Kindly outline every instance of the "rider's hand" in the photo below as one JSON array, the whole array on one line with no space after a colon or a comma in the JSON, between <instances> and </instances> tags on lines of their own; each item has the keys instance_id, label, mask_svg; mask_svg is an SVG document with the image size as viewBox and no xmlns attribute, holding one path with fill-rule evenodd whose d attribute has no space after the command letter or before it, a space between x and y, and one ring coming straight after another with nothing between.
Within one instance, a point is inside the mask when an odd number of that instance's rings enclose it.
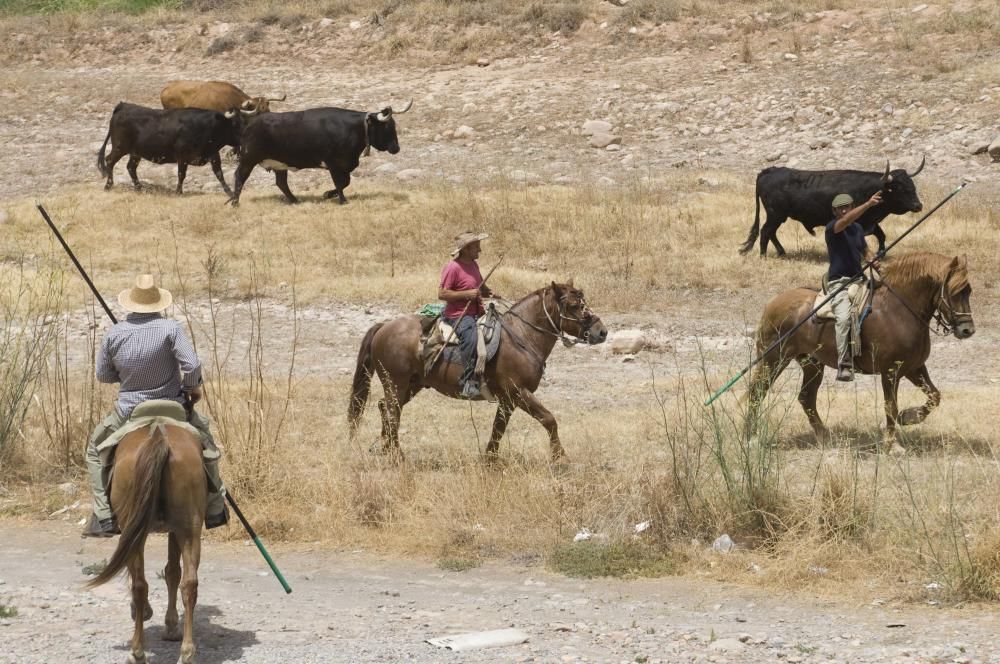
<instances>
[{"instance_id":1,"label":"rider's hand","mask_svg":"<svg viewBox=\"0 0 1000 664\"><path fill-rule=\"evenodd\" d=\"M188 397L192 405L195 404L202 399L203 394L201 386L190 388L186 388L184 391Z\"/></svg>"},{"instance_id":2,"label":"rider's hand","mask_svg":"<svg viewBox=\"0 0 1000 664\"><path fill-rule=\"evenodd\" d=\"M882 201L882 191L876 191L867 202L868 207L872 207L881 203Z\"/></svg>"},{"instance_id":3,"label":"rider's hand","mask_svg":"<svg viewBox=\"0 0 1000 664\"><path fill-rule=\"evenodd\" d=\"M487 285L482 285L479 290L483 297L488 298L496 297L495 296L491 289Z\"/></svg>"},{"instance_id":4,"label":"rider's hand","mask_svg":"<svg viewBox=\"0 0 1000 664\"><path fill-rule=\"evenodd\" d=\"M471 289L464 291L467 300L473 301L479 298L480 294L480 290L478 289Z\"/></svg>"}]
</instances>

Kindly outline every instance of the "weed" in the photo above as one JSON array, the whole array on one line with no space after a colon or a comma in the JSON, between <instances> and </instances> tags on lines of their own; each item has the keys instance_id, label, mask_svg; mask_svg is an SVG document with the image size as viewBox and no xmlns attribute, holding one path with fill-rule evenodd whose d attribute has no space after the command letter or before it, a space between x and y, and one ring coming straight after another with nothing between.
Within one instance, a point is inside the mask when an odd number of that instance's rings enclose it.
<instances>
[{"instance_id":1,"label":"weed","mask_svg":"<svg viewBox=\"0 0 1000 664\"><path fill-rule=\"evenodd\" d=\"M4 618L3 619L16 617L18 614L18 610L15 605L0 602L0 618Z\"/></svg>"},{"instance_id":2,"label":"weed","mask_svg":"<svg viewBox=\"0 0 1000 664\"><path fill-rule=\"evenodd\" d=\"M84 575L89 576L95 576L101 573L107 567L107 558L98 562L83 565L81 570Z\"/></svg>"},{"instance_id":3,"label":"weed","mask_svg":"<svg viewBox=\"0 0 1000 664\"><path fill-rule=\"evenodd\" d=\"M462 572L479 567L482 561L477 558L461 557L442 557L437 562L437 567L443 570L457 572Z\"/></svg>"},{"instance_id":4,"label":"weed","mask_svg":"<svg viewBox=\"0 0 1000 664\"><path fill-rule=\"evenodd\" d=\"M585 541L557 546L550 555L548 565L553 570L571 577L587 578L604 577L654 577L675 574L679 568L676 556L671 553L654 549L644 544L625 541L605 544L600 542Z\"/></svg>"}]
</instances>

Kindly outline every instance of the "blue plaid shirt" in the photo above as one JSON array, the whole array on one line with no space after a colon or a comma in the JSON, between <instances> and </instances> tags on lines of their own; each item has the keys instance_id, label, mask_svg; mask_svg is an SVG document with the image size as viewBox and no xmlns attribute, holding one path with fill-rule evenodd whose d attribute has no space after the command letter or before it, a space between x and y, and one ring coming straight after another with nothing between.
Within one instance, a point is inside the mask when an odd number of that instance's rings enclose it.
<instances>
[{"instance_id":1,"label":"blue plaid shirt","mask_svg":"<svg viewBox=\"0 0 1000 664\"><path fill-rule=\"evenodd\" d=\"M159 313L145 314L130 313L125 320L113 326L104 338L96 360L96 377L103 383L121 383L116 408L121 417L128 418L135 406L147 400L160 399L172 400L183 404L182 388L192 388L201 384L201 364L190 341L177 321L162 317Z\"/></svg>"}]
</instances>

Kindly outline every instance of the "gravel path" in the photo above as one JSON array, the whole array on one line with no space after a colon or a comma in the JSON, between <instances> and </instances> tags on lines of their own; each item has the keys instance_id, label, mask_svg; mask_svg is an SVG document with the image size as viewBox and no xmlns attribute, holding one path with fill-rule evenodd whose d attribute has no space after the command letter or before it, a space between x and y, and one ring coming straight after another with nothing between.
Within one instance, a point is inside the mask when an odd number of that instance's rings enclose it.
<instances>
[{"instance_id":1,"label":"gravel path","mask_svg":"<svg viewBox=\"0 0 1000 664\"><path fill-rule=\"evenodd\" d=\"M464 572L445 572L426 562L384 559L367 552L340 553L271 547L295 592L286 597L251 545L208 543L204 549L196 629L199 662L547 662L1000 662L994 643L1000 620L995 610L976 608L961 610L852 604L725 585L708 580L673 578L634 581L598 580L584 582L554 575L541 568L492 564ZM114 542L79 539L76 526L67 522L0 522L0 603L17 608L17 616L0 619L0 663L50 662L56 654L61 662L124 662L130 633L125 584L117 581L94 591L83 590L83 566L108 558ZM152 572L163 564L165 538L154 536L147 565L155 615L146 632L153 662L175 661L179 644L161 640L166 588ZM424 643L433 636L516 627L530 635L527 644L454 654Z\"/></svg>"}]
</instances>

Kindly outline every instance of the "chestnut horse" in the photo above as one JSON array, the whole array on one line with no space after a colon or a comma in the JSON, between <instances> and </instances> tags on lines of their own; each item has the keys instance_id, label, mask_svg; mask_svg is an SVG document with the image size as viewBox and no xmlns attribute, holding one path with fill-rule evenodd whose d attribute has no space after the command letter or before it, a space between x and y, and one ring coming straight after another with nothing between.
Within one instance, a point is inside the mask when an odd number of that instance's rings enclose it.
<instances>
[{"instance_id":1,"label":"chestnut horse","mask_svg":"<svg viewBox=\"0 0 1000 664\"><path fill-rule=\"evenodd\" d=\"M958 339L968 339L975 331L970 304L971 289L965 256L952 257L931 253L909 253L887 262L882 269L883 282L875 293L870 314L865 318L861 331L861 356L855 359L855 369L866 374L880 373L885 402L886 424L884 444L887 451L903 452L896 442L896 426L919 424L940 402L940 392L932 383L925 363L930 353L930 328L934 320ZM794 357L801 366L804 375L798 398L819 442L826 443L831 435L816 410L817 394L823 379L824 367L836 368L838 361L834 321L813 318L760 362L751 379L748 428L752 434L758 420L762 400L773 382ZM798 288L780 293L766 305L757 334L757 353L762 353L787 330L803 319L815 305L816 290ZM898 412L897 393L899 378L905 378L922 390L928 399L924 405Z\"/></svg>"},{"instance_id":2,"label":"chestnut horse","mask_svg":"<svg viewBox=\"0 0 1000 664\"><path fill-rule=\"evenodd\" d=\"M556 419L534 395L543 374L545 363L557 340L598 344L607 340L607 329L587 306L583 293L570 283L552 284L517 301L502 317L501 342L495 358L486 366L483 378L490 391L499 402L486 454L491 458L495 457L513 409L520 408L539 421L549 434L551 459L558 460L566 456L559 438ZM407 315L374 325L365 335L359 351L348 411L351 434L355 434L369 395L371 373L378 373L386 396L379 403L382 420L383 450L401 457L398 438L401 409L423 388L430 387L449 397L459 398L458 380L463 367L439 359L426 376L421 355L421 321L419 316Z\"/></svg>"},{"instance_id":3,"label":"chestnut horse","mask_svg":"<svg viewBox=\"0 0 1000 664\"><path fill-rule=\"evenodd\" d=\"M144 572L144 550L149 532L168 532L168 558L164 573L168 591L168 604L165 620L165 640L181 640L182 636L178 628L177 591L180 586L185 610L179 664L189 664L194 661L193 621L197 597L202 528L207 504L207 485L200 438L184 428L164 423L138 429L124 436L117 446L110 499L122 529L120 541L105 569L87 585L91 587L106 583L127 567L131 582L134 629L128 661L132 664L146 663L143 622L153 615L147 599L148 587Z\"/></svg>"}]
</instances>

